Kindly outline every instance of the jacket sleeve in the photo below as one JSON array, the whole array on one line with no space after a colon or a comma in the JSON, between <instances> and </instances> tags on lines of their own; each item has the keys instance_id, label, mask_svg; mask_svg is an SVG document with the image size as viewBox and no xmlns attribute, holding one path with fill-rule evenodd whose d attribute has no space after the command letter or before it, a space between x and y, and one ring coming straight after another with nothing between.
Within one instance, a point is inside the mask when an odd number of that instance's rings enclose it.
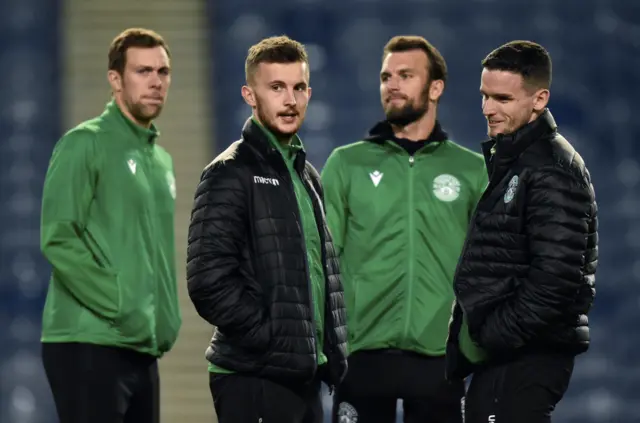
<instances>
[{"instance_id":1,"label":"jacket sleeve","mask_svg":"<svg viewBox=\"0 0 640 423\"><path fill-rule=\"evenodd\" d=\"M188 234L187 267L187 279L189 296L200 316L227 335L243 337L249 335L263 325L266 314L266 309L256 288L257 283L241 271L240 262L244 245L249 234L247 229L249 216L247 208L247 196L240 177L228 162L215 162L204 171L196 191Z\"/></svg>"},{"instance_id":2,"label":"jacket sleeve","mask_svg":"<svg viewBox=\"0 0 640 423\"><path fill-rule=\"evenodd\" d=\"M52 154L44 183L41 216L41 251L52 266L55 280L63 285L84 306L106 319L114 320L119 312L117 274L107 263L98 263L87 243L87 228L89 209L93 201L98 173L99 156L96 151L95 134L88 132L79 131L69 133L58 142Z\"/></svg>"},{"instance_id":3,"label":"jacket sleeve","mask_svg":"<svg viewBox=\"0 0 640 423\"><path fill-rule=\"evenodd\" d=\"M524 279L511 298L494 309L481 326L478 343L489 351L500 351L516 349L523 346L547 327L561 321L565 312L575 300L585 280L582 272L588 239L592 236L589 223L596 213L594 193L591 184L560 169L549 169L536 172L526 186L526 218L525 229L529 244L530 262L528 278Z\"/></svg>"},{"instance_id":4,"label":"jacket sleeve","mask_svg":"<svg viewBox=\"0 0 640 423\"><path fill-rule=\"evenodd\" d=\"M347 189L341 158L338 151L334 150L328 158L322 170L321 177L324 190L324 195L326 207L327 224L331 233L338 257L340 256L343 249L347 227L348 208L347 195Z\"/></svg>"}]
</instances>

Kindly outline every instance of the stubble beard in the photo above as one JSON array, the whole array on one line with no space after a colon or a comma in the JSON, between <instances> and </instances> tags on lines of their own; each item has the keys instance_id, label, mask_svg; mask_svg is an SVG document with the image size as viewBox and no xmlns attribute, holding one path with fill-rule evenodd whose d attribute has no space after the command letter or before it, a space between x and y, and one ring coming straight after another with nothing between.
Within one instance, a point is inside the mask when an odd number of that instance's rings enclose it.
<instances>
[{"instance_id":1,"label":"stubble beard","mask_svg":"<svg viewBox=\"0 0 640 423\"><path fill-rule=\"evenodd\" d=\"M417 106L414 101L409 101L406 105L401 108L394 108L386 110L386 116L387 120L390 124L402 127L406 126L422 118L429 110L428 92L429 84L427 84L419 97L419 102Z\"/></svg>"},{"instance_id":2,"label":"stubble beard","mask_svg":"<svg viewBox=\"0 0 640 423\"><path fill-rule=\"evenodd\" d=\"M132 117L139 123L143 125L149 125L155 119L160 116L164 106L163 104L158 105L154 108L135 101L128 97L126 93L126 89L127 85L123 79L123 103ZM149 111L146 110L148 107Z\"/></svg>"},{"instance_id":3,"label":"stubble beard","mask_svg":"<svg viewBox=\"0 0 640 423\"><path fill-rule=\"evenodd\" d=\"M161 114L163 107L162 105L157 106L153 109L150 107L140 103L131 102L127 106L132 116L139 122L143 124L149 124ZM150 109L154 111L145 110Z\"/></svg>"},{"instance_id":4,"label":"stubble beard","mask_svg":"<svg viewBox=\"0 0 640 423\"><path fill-rule=\"evenodd\" d=\"M279 140L287 139L292 137L298 130L300 126L296 127L295 131L288 133L284 133L280 131L277 127L276 123L274 122L277 117L277 113L272 120L263 112L263 108L261 107L259 102L257 102L256 107L256 112L258 119L265 128Z\"/></svg>"}]
</instances>

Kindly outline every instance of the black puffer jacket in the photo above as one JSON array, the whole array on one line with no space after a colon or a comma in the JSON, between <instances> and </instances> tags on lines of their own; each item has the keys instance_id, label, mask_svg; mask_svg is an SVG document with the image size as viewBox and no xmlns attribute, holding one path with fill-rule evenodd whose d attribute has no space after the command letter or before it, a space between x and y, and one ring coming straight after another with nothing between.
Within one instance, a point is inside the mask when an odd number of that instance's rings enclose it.
<instances>
[{"instance_id":1,"label":"black puffer jacket","mask_svg":"<svg viewBox=\"0 0 640 423\"><path fill-rule=\"evenodd\" d=\"M589 174L581 157L559 132L548 109L537 119L509 136L501 136L484 144L483 148L490 177L489 186L479 202L468 233L454 281L457 304L451 324L448 348L449 374L466 375L470 371L461 358L457 342L462 313L467 316L471 338L495 360L503 360L528 351L566 351L576 354L587 351L590 339L587 316L595 296L595 275L598 255L597 210L594 191Z\"/></svg>"},{"instance_id":2,"label":"black puffer jacket","mask_svg":"<svg viewBox=\"0 0 640 423\"><path fill-rule=\"evenodd\" d=\"M346 372L346 314L338 262L324 216L323 195L318 173L305 159L304 151L299 153L294 163L311 197L323 245L322 252L326 271L325 346L316 346L315 326L305 248L298 206L290 174L283 159L256 124L249 119L242 130L242 139L234 143L204 170L196 191L188 237L187 276L190 297L199 315L217 328L206 354L208 360L224 369L289 382L309 382L316 374L318 348L322 348L329 360L325 381L330 385L338 385Z\"/></svg>"}]
</instances>

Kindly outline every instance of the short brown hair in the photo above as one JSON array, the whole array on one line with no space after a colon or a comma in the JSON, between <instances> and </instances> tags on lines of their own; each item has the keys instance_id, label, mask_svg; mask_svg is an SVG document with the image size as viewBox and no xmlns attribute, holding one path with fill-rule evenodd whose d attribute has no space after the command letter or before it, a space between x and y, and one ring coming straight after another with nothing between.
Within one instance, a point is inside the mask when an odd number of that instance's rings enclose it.
<instances>
[{"instance_id":1,"label":"short brown hair","mask_svg":"<svg viewBox=\"0 0 640 423\"><path fill-rule=\"evenodd\" d=\"M383 62L389 53L410 51L415 50L422 50L427 56L429 63L429 77L431 81L438 80L446 82L447 76L447 65L442 55L431 43L421 36L395 36L388 41L383 50Z\"/></svg>"},{"instance_id":2,"label":"short brown hair","mask_svg":"<svg viewBox=\"0 0 640 423\"><path fill-rule=\"evenodd\" d=\"M532 41L516 40L507 43L497 48L487 55L481 63L483 67L488 70L495 70L512 72L521 75L525 84L530 88L536 90L541 88L550 89L552 78L552 63L550 55L544 47Z\"/></svg>"},{"instance_id":3,"label":"short brown hair","mask_svg":"<svg viewBox=\"0 0 640 423\"><path fill-rule=\"evenodd\" d=\"M108 56L108 69L117 71L118 73L123 74L126 64L126 53L129 48L152 48L160 46L164 48L170 58L170 52L167 44L161 35L152 30L141 28L129 28L115 37L110 46Z\"/></svg>"},{"instance_id":4,"label":"short brown hair","mask_svg":"<svg viewBox=\"0 0 640 423\"><path fill-rule=\"evenodd\" d=\"M284 35L266 38L249 48L247 57L245 63L245 73L246 81L249 82L253 76L257 68L260 63L293 63L302 62L308 64L308 56L305 48L303 44Z\"/></svg>"}]
</instances>

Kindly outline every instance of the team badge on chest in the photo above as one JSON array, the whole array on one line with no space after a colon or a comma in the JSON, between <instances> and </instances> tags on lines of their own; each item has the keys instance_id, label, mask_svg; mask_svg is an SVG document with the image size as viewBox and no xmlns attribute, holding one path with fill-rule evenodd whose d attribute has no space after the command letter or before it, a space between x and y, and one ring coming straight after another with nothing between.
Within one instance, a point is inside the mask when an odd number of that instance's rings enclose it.
<instances>
[{"instance_id":1,"label":"team badge on chest","mask_svg":"<svg viewBox=\"0 0 640 423\"><path fill-rule=\"evenodd\" d=\"M516 191L519 183L519 179L518 175L514 175L510 180L506 191L504 195L504 203L507 204L511 202L515 196Z\"/></svg>"},{"instance_id":2,"label":"team badge on chest","mask_svg":"<svg viewBox=\"0 0 640 423\"><path fill-rule=\"evenodd\" d=\"M442 174L433 179L433 192L436 197L440 200L444 202L450 202L455 200L459 197L461 188L461 183L455 176L447 174Z\"/></svg>"}]
</instances>

